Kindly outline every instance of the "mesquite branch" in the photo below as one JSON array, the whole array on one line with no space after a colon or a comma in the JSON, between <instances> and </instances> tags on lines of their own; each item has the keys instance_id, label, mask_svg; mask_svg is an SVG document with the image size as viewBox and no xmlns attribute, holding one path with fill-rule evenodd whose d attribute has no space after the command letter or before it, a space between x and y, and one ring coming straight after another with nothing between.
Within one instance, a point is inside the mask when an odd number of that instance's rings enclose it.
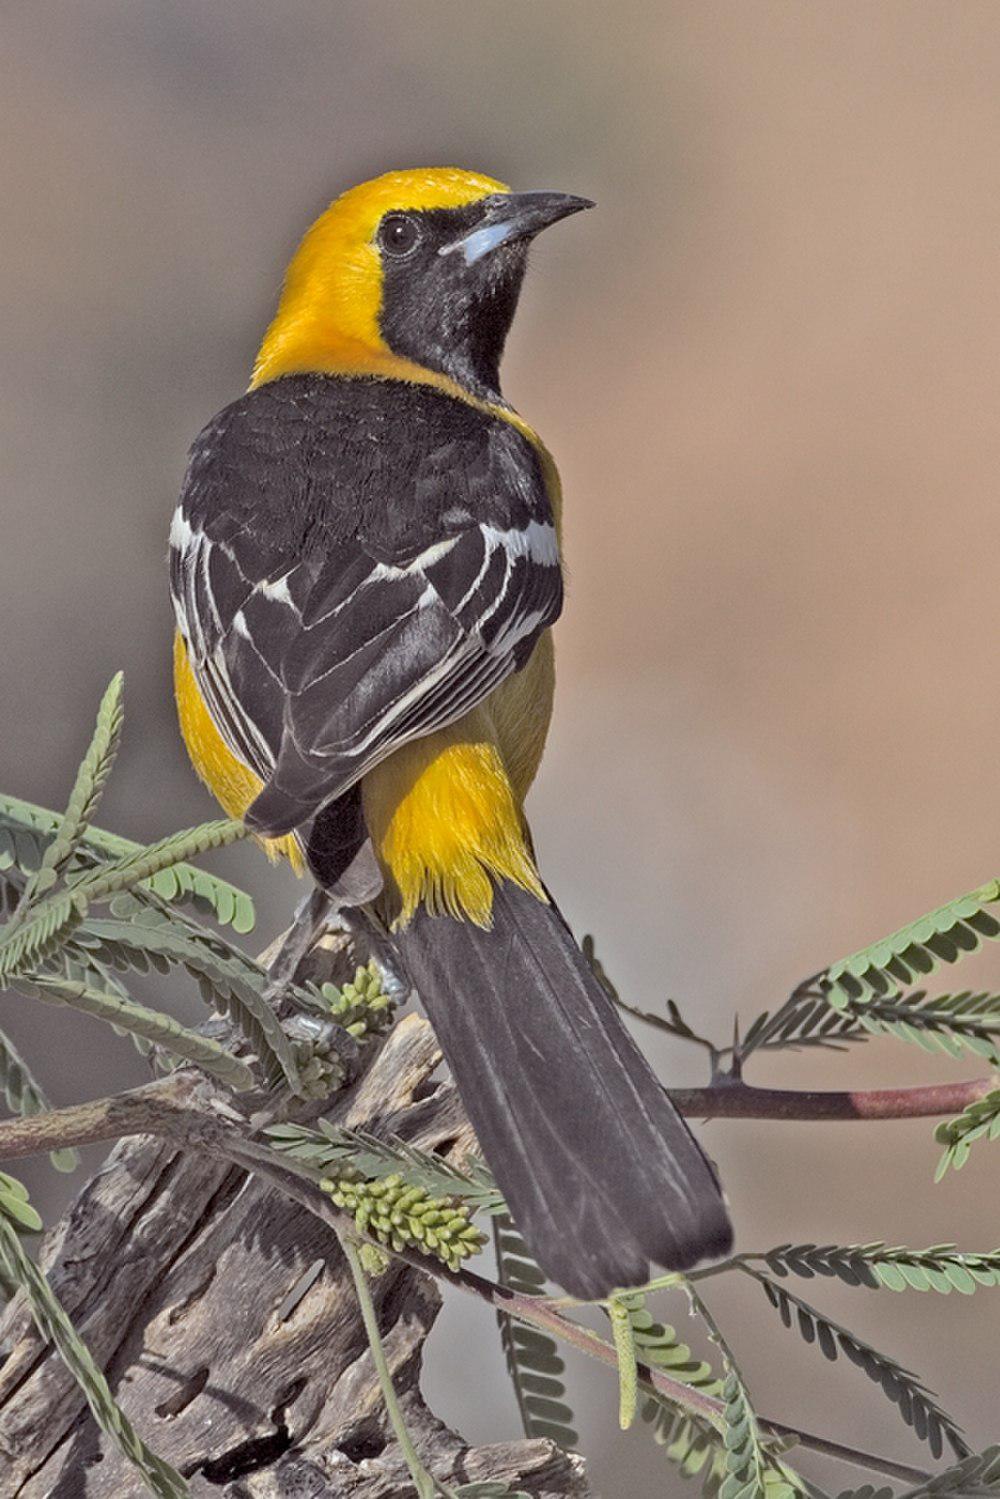
<instances>
[{"instance_id":1,"label":"mesquite branch","mask_svg":"<svg viewBox=\"0 0 1000 1499\"><path fill-rule=\"evenodd\" d=\"M297 1174L292 1159L280 1157L253 1138L252 1128L205 1079L187 1071L102 1100L0 1124L0 1160L9 1160L58 1148L149 1134L207 1153L258 1175L336 1229L348 1222L309 1176ZM702 1118L731 1117L803 1121L926 1117L956 1112L994 1087L992 1078L979 1078L960 1083L868 1092L815 1092L756 1088L734 1079L719 1080L702 1089L670 1090L682 1112ZM616 1357L612 1344L568 1316L566 1302L517 1294L468 1269L453 1271L414 1251L402 1251L398 1259L558 1339L615 1369ZM764 1430L795 1441L799 1446L915 1484L927 1476L920 1470L769 1420L762 1420ZM641 1384L674 1404L716 1423L722 1418L721 1402L657 1370L640 1368Z\"/></svg>"},{"instance_id":2,"label":"mesquite branch","mask_svg":"<svg viewBox=\"0 0 1000 1499\"><path fill-rule=\"evenodd\" d=\"M876 1090L817 1091L762 1088L728 1079L700 1088L666 1090L683 1115L702 1120L736 1118L781 1122L880 1121L956 1115L998 1086L996 1077L984 1076L958 1082ZM0 1160L13 1160L66 1147L108 1142L144 1133L183 1141L191 1137L192 1117L203 1119L200 1109L191 1114L191 1103L206 1091L200 1081L186 1072L95 1101L30 1116L0 1122Z\"/></svg>"}]
</instances>

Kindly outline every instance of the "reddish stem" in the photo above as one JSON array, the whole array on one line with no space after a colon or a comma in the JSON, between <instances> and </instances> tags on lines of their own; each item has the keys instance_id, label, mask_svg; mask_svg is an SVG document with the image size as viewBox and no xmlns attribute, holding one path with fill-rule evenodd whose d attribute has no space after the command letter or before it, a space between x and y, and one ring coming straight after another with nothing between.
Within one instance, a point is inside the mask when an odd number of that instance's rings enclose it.
<instances>
[{"instance_id":1,"label":"reddish stem","mask_svg":"<svg viewBox=\"0 0 1000 1499\"><path fill-rule=\"evenodd\" d=\"M739 1118L812 1122L836 1120L879 1120L956 1115L998 1087L998 1080L989 1076L951 1083L865 1091L816 1091L758 1088L739 1081L719 1083L702 1088L668 1090L669 1095L682 1114L697 1118Z\"/></svg>"}]
</instances>

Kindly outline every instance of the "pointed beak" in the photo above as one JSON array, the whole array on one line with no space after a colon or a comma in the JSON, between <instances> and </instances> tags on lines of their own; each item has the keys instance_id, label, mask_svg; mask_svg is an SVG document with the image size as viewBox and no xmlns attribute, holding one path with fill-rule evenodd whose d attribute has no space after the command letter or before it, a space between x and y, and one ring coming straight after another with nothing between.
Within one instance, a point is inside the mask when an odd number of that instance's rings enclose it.
<instances>
[{"instance_id":1,"label":"pointed beak","mask_svg":"<svg viewBox=\"0 0 1000 1499\"><path fill-rule=\"evenodd\" d=\"M440 254L462 252L467 265L471 265L504 244L532 238L546 227L570 215L595 206L592 200L562 193L539 191L514 194L495 194L485 200L483 220L475 230L439 249Z\"/></svg>"}]
</instances>

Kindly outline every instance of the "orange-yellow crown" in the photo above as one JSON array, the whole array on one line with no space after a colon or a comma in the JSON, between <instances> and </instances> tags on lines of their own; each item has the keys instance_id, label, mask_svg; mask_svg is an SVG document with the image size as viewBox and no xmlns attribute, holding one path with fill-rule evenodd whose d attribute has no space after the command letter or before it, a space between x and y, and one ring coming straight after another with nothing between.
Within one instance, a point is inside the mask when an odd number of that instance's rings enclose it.
<instances>
[{"instance_id":1,"label":"orange-yellow crown","mask_svg":"<svg viewBox=\"0 0 1000 1499\"><path fill-rule=\"evenodd\" d=\"M506 185L487 176L454 168L425 168L390 172L350 189L334 201L306 233L289 266L277 312L263 340L254 369L252 387L285 374L309 371L404 374L406 365L385 346L379 327L382 276L375 235L379 222L387 212L462 207L490 195L510 191Z\"/></svg>"}]
</instances>

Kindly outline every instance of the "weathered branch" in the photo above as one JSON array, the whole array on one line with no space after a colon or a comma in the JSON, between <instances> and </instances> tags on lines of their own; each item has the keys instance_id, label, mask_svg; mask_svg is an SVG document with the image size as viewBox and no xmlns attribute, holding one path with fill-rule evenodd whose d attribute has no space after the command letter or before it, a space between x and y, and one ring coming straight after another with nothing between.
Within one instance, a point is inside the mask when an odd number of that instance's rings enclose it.
<instances>
[{"instance_id":1,"label":"weathered branch","mask_svg":"<svg viewBox=\"0 0 1000 1499\"><path fill-rule=\"evenodd\" d=\"M331 1479L330 1441L310 1437L314 1406L302 1426L300 1384L325 1382L322 1408L358 1359L337 1366L336 1338L326 1326L327 1363L312 1365L296 1353L294 1379L285 1353L275 1361L287 1376L280 1388L260 1384L259 1371L274 1325L227 1337L226 1316L269 1280L259 1249L276 1233L284 1256L301 1272L286 1286L276 1316L279 1324L295 1319L321 1279L334 1280L334 1299L321 1310L320 1321L334 1317L341 1337L358 1333L357 1317L339 1310L351 1291L331 1230L343 1229L346 1220L314 1182L254 1137L254 1123L208 1080L190 1068L106 1099L0 1124L0 1161L76 1145L154 1136L113 1152L114 1169L84 1190L85 1205L102 1198L108 1180L114 1206L81 1229L76 1216L63 1226L51 1271L58 1292L79 1291L73 1266L97 1253L90 1242L95 1234L108 1265L134 1255L134 1243L147 1227L143 1211L134 1222L121 1195L166 1173L177 1175L152 1193L179 1208L178 1191L195 1214L181 1239L161 1238L143 1253L160 1269L154 1285L170 1286L183 1266L202 1262L211 1285L220 1256L231 1259L230 1281L216 1299L198 1289L168 1308L159 1290L136 1295L128 1274L104 1285L96 1303L94 1283L70 1310L108 1369L123 1381L118 1393L138 1426L193 1480L256 1474L239 1492L270 1497L289 1476L284 1439L295 1428L295 1453L316 1445L324 1486L304 1491L321 1495L368 1493L354 1472ZM415 1251L398 1255L381 1283L391 1285L386 1343L408 1351L391 1360L409 1420L426 1443L425 1459L453 1477L507 1477L539 1494L584 1494L582 1469L543 1444L515 1444L475 1468L469 1451L424 1408L417 1384L420 1348L438 1307L427 1276L438 1279L614 1368L616 1352L599 1334L573 1320L566 1302L520 1295L468 1269L452 1272ZM13 1348L0 1374L0 1455L19 1473L17 1495L63 1494L61 1487L35 1487L36 1472L48 1484L76 1472L78 1446L102 1461L65 1495L123 1495L125 1477L86 1421L75 1389L15 1311L6 1320ZM895 1119L956 1114L997 1085L989 1076L948 1084L882 1090L822 1092L758 1088L725 1074L703 1088L669 1090L680 1111L694 1117L810 1121ZM465 1128L448 1089L417 1105L408 1099L438 1058L427 1024L412 1017L397 1026L382 1056L334 1110L334 1117L367 1125L391 1115L390 1127L433 1147ZM923 1471L764 1419L762 1429L804 1447L912 1484L924 1480ZM677 1406L718 1425L724 1410L720 1402L656 1369L642 1368L642 1384ZM367 1368L364 1406L379 1432L371 1441L387 1471L403 1473L379 1408L372 1369ZM228 1416L210 1415L211 1443L201 1427L193 1437L186 1413L217 1404L224 1390ZM546 1448L536 1472L522 1455L528 1446ZM20 1410L25 1399L32 1415L23 1427ZM169 1331L190 1322L188 1335ZM413 1331L401 1336L401 1317Z\"/></svg>"},{"instance_id":2,"label":"weathered branch","mask_svg":"<svg viewBox=\"0 0 1000 1499\"><path fill-rule=\"evenodd\" d=\"M877 1090L814 1091L759 1088L740 1081L721 1081L702 1088L668 1089L669 1096L685 1116L704 1120L737 1118L784 1122L877 1121L956 1115L1000 1085L996 1077L981 1077L950 1083ZM65 1147L115 1141L142 1134L187 1141L204 1128L204 1109L190 1110L201 1084L187 1071L109 1097L32 1116L0 1121L0 1160L12 1160Z\"/></svg>"},{"instance_id":3,"label":"weathered branch","mask_svg":"<svg viewBox=\"0 0 1000 1499\"><path fill-rule=\"evenodd\" d=\"M230 1146L252 1132L211 1085L186 1072L68 1114L81 1140L141 1129L162 1135L120 1143L48 1241L43 1263L55 1290L105 1372L123 1408L155 1448L186 1476L197 1499L225 1492L246 1499L272 1499L294 1492L308 1499L382 1499L411 1492L408 1476L386 1422L349 1275L335 1236L320 1217L232 1163ZM89 1419L76 1385L15 1300L0 1325L0 1457L4 1493L19 1499L140 1499L141 1486ZM498 1478L543 1499L582 1498L587 1492L582 1462L539 1440L472 1449L428 1411L419 1390L421 1351L441 1300L431 1280L395 1260L373 1285L384 1343L406 1419L425 1464L452 1484ZM328 1112L346 1126L390 1129L426 1149L445 1150L468 1133L453 1093L428 1081L440 1056L428 1027L414 1017L399 1023L368 1069Z\"/></svg>"},{"instance_id":4,"label":"weathered branch","mask_svg":"<svg viewBox=\"0 0 1000 1499\"><path fill-rule=\"evenodd\" d=\"M293 1165L249 1138L245 1123L212 1110L213 1092L186 1072L99 1102L0 1125L0 1158L134 1134L152 1134L253 1172L332 1227L344 1228L344 1218L312 1181L296 1176ZM895 1118L955 1112L993 1086L989 1078L959 1084L864 1093L813 1093L753 1088L739 1081L671 1093L685 1111L700 1116L794 1119L831 1119ZM572 1320L559 1304L546 1298L521 1296L469 1270L453 1272L414 1251L397 1258L557 1338L614 1369L615 1349L596 1333ZM764 1429L812 1450L910 1482L921 1481L921 1471L766 1419ZM641 1370L644 1385L684 1409L718 1422L722 1413L721 1402L655 1369Z\"/></svg>"},{"instance_id":5,"label":"weathered branch","mask_svg":"<svg viewBox=\"0 0 1000 1499\"><path fill-rule=\"evenodd\" d=\"M397 1251L395 1257L528 1325L552 1334L555 1338L617 1371L618 1357L611 1343L565 1314L565 1301L520 1294L466 1268L451 1271L435 1260L412 1250ZM216 1148L265 1177L309 1211L333 1225L343 1226L344 1218L312 1181L296 1176L291 1169L264 1148L231 1139L228 1143L216 1142ZM786 1439L803 1448L915 1484L927 1480L927 1472L761 1416L760 1425L765 1432ZM679 1408L719 1423L725 1408L719 1400L654 1368L638 1365L640 1385L649 1393L658 1393Z\"/></svg>"}]
</instances>

